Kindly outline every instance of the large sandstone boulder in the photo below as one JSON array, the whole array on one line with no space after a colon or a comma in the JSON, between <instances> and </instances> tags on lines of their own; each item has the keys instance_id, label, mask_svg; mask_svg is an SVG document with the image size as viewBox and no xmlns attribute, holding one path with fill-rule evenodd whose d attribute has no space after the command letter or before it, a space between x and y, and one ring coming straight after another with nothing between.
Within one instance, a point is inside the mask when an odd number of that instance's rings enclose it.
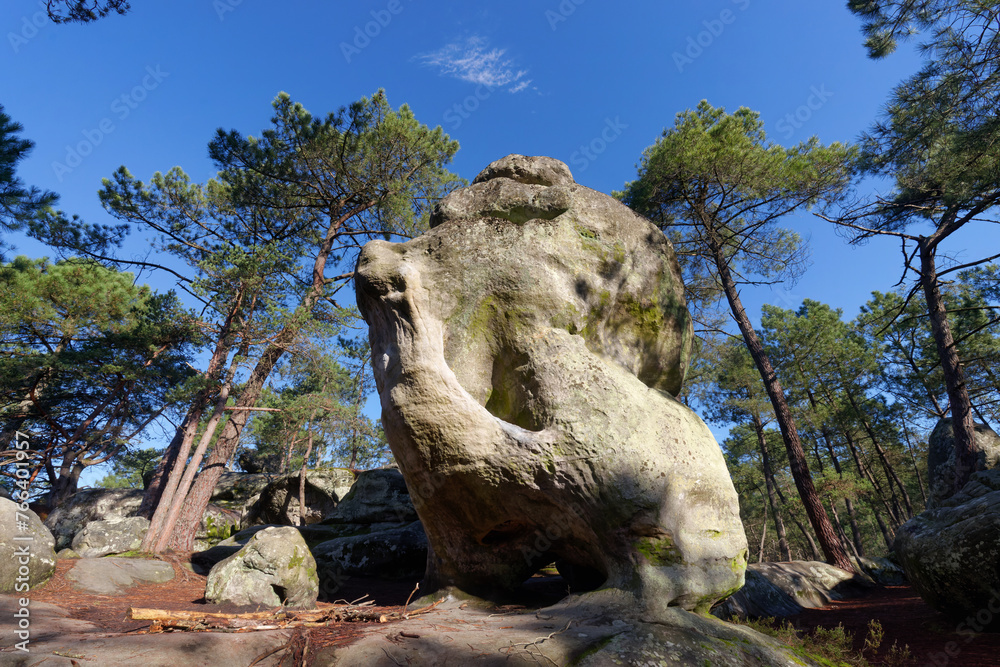
<instances>
[{"instance_id":1,"label":"large sandstone boulder","mask_svg":"<svg viewBox=\"0 0 1000 667\"><path fill-rule=\"evenodd\" d=\"M35 513L29 509L22 509L19 503L0 497L0 593L22 594L48 581L55 569L56 561L53 536Z\"/></svg>"},{"instance_id":2,"label":"large sandstone boulder","mask_svg":"<svg viewBox=\"0 0 1000 667\"><path fill-rule=\"evenodd\" d=\"M927 503L928 508L940 506L944 500L953 495L955 476L955 441L951 418L940 419L930 436L928 443L928 483L929 491ZM982 470L1000 467L1000 437L987 425L976 423L974 427L975 431L975 446L978 451L979 464L977 468Z\"/></svg>"},{"instance_id":3,"label":"large sandstone boulder","mask_svg":"<svg viewBox=\"0 0 1000 667\"><path fill-rule=\"evenodd\" d=\"M831 601L848 599L862 595L872 589L875 584L867 575L852 574L824 562L812 561L793 561L749 564L746 574L746 582L743 588L713 608L712 613L723 620L733 617L746 618L777 618L795 615L808 608L816 608L828 605Z\"/></svg>"},{"instance_id":4,"label":"large sandstone boulder","mask_svg":"<svg viewBox=\"0 0 1000 667\"><path fill-rule=\"evenodd\" d=\"M136 489L89 488L81 490L74 494L61 505L50 512L45 522L55 538L57 552L71 547L75 538L86 526L98 521L116 521L136 516L142 501L143 491ZM214 504L207 507L195 538L198 548L207 548L230 535L234 526L238 526L240 518L239 513Z\"/></svg>"},{"instance_id":5,"label":"large sandstone boulder","mask_svg":"<svg viewBox=\"0 0 1000 667\"><path fill-rule=\"evenodd\" d=\"M400 579L422 575L425 569L427 558L427 540L420 521L415 521L402 527L331 539L314 546L312 552L316 560L320 580L335 579L343 575L360 576L374 576L391 579Z\"/></svg>"},{"instance_id":6,"label":"large sandstone boulder","mask_svg":"<svg viewBox=\"0 0 1000 667\"><path fill-rule=\"evenodd\" d=\"M396 468L380 468L359 473L354 483L338 505L324 517L323 524L345 524L408 523L417 519L417 514L415 510L402 474Z\"/></svg>"},{"instance_id":7,"label":"large sandstone boulder","mask_svg":"<svg viewBox=\"0 0 1000 667\"><path fill-rule=\"evenodd\" d=\"M880 586L899 586L908 584L905 572L898 564L887 558L860 558L852 557L851 559L858 572L862 572Z\"/></svg>"},{"instance_id":8,"label":"large sandstone boulder","mask_svg":"<svg viewBox=\"0 0 1000 667\"><path fill-rule=\"evenodd\" d=\"M315 561L299 532L294 527L270 527L255 533L241 550L214 566L208 576L205 598L210 602L243 605L285 606L293 608L314 608L319 588Z\"/></svg>"},{"instance_id":9,"label":"large sandstone boulder","mask_svg":"<svg viewBox=\"0 0 1000 667\"><path fill-rule=\"evenodd\" d=\"M911 585L929 605L957 619L972 615L986 608L993 609L1000 590L1000 469L976 472L960 492L942 502L943 506L922 512L901 526L896 533L893 549ZM1000 626L995 613L993 626Z\"/></svg>"},{"instance_id":10,"label":"large sandstone boulder","mask_svg":"<svg viewBox=\"0 0 1000 667\"><path fill-rule=\"evenodd\" d=\"M81 490L71 496L62 504L52 510L46 520L46 526L51 530L56 542L56 550L71 547L74 538L89 522L124 518L136 515L142 500L143 492L136 489L118 489L91 488Z\"/></svg>"},{"instance_id":11,"label":"large sandstone boulder","mask_svg":"<svg viewBox=\"0 0 1000 667\"><path fill-rule=\"evenodd\" d=\"M224 471L220 476L211 496L211 502L229 509L242 512L252 504L263 489L276 479L276 475L257 473L245 473L230 471Z\"/></svg>"},{"instance_id":12,"label":"large sandstone boulder","mask_svg":"<svg viewBox=\"0 0 1000 667\"><path fill-rule=\"evenodd\" d=\"M94 521L87 524L73 539L71 549L82 558L96 558L110 554L118 554L140 549L142 540L150 525L150 521L142 517L128 517Z\"/></svg>"},{"instance_id":13,"label":"large sandstone boulder","mask_svg":"<svg viewBox=\"0 0 1000 667\"><path fill-rule=\"evenodd\" d=\"M671 395L679 391L688 361L691 325L676 260L669 242L654 225L608 196L575 184L567 166L550 158L510 156L490 165L471 185L444 198L432 216L430 232L406 243L370 242L359 256L356 283L359 307L367 322L387 436L431 545L424 589L451 586L484 596L514 589L540 567L558 559L578 581L589 580L622 591L626 606L653 617L671 605L706 611L714 602L742 586L747 554L736 494L717 443L703 422Z\"/></svg>"},{"instance_id":14,"label":"large sandstone boulder","mask_svg":"<svg viewBox=\"0 0 1000 667\"><path fill-rule=\"evenodd\" d=\"M302 511L299 505L299 489L300 481L298 472L281 477L270 483L260 491L256 501L249 508L241 523L243 528L261 524L294 525L317 523L334 510L350 489L354 481L354 475L348 469L340 469L307 471L305 489L305 522L301 521Z\"/></svg>"}]
</instances>

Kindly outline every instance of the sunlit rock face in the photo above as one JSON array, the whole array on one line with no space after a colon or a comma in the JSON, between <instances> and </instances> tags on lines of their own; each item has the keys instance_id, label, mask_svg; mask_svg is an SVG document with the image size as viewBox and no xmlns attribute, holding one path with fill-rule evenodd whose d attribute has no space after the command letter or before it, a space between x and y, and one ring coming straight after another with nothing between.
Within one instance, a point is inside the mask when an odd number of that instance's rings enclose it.
<instances>
[{"instance_id":1,"label":"sunlit rock face","mask_svg":"<svg viewBox=\"0 0 1000 667\"><path fill-rule=\"evenodd\" d=\"M956 461L955 454L955 437L951 418L942 418L936 425L928 441L928 479L929 495L927 505L928 509L941 506L954 494ZM978 462L977 469L986 470L1000 467L1000 437L987 425L980 423L974 423L974 448L977 454Z\"/></svg>"},{"instance_id":2,"label":"sunlit rock face","mask_svg":"<svg viewBox=\"0 0 1000 667\"><path fill-rule=\"evenodd\" d=\"M692 328L672 247L656 227L610 197L576 184L566 165L552 158L511 155L488 166L470 186L448 195L435 210L429 232L407 243L370 242L359 256L356 281L358 305L368 324L386 434L431 544L425 584L489 596L516 587L539 568L555 560L573 583L603 586L617 598L653 611L671 605L702 610L742 585L747 551L735 492L718 445L701 419L671 396L679 391L688 359Z\"/></svg>"},{"instance_id":3,"label":"sunlit rock face","mask_svg":"<svg viewBox=\"0 0 1000 667\"><path fill-rule=\"evenodd\" d=\"M893 549L912 586L930 606L956 619L976 618L983 610L990 610L976 622L980 626L987 626L993 631L1000 631L1000 615L995 611L1000 600L1000 502L1000 468L975 472L959 492L943 500L939 506L920 513L902 525L896 532Z\"/></svg>"}]
</instances>

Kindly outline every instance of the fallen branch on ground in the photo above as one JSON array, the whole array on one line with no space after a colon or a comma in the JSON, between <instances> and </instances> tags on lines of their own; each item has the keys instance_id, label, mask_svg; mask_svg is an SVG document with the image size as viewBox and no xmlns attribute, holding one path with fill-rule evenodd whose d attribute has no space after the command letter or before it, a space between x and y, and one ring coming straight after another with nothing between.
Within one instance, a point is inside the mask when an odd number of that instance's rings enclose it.
<instances>
[{"instance_id":1,"label":"fallen branch on ground","mask_svg":"<svg viewBox=\"0 0 1000 667\"><path fill-rule=\"evenodd\" d=\"M178 611L144 608L129 608L128 617L133 620L148 620L153 622L150 629L155 632L168 629L197 631L226 630L248 631L305 627L320 627L332 623L355 622L383 623L399 620L428 612L438 605L439 601L431 605L408 613L400 612L384 612L372 609L365 605L348 605L319 610L298 610L283 608L263 612L225 613L194 611Z\"/></svg>"}]
</instances>

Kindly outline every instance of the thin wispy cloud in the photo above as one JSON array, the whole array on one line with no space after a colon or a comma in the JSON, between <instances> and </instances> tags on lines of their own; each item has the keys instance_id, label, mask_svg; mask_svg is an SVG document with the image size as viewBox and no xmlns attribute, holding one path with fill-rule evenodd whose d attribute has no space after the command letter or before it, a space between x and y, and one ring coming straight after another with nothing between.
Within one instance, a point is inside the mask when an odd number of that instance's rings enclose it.
<instances>
[{"instance_id":1,"label":"thin wispy cloud","mask_svg":"<svg viewBox=\"0 0 1000 667\"><path fill-rule=\"evenodd\" d=\"M479 85L484 85L492 88L508 86L508 92L515 93L525 90L533 80L524 78L529 71L515 68L513 60L505 57L506 49L490 48L486 39L477 35L469 38L463 42L452 43L435 52L418 54L414 59L424 65L437 68L441 74Z\"/></svg>"}]
</instances>

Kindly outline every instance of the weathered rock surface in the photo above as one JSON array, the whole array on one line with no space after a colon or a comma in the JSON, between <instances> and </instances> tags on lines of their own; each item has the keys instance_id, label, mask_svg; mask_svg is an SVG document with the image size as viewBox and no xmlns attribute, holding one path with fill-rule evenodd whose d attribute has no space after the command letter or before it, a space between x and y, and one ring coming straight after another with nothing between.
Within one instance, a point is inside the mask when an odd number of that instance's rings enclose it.
<instances>
[{"instance_id":1,"label":"weathered rock surface","mask_svg":"<svg viewBox=\"0 0 1000 667\"><path fill-rule=\"evenodd\" d=\"M862 595L876 584L866 575L851 574L827 563L815 561L793 561L749 564L744 587L714 607L712 613L719 618L728 619L733 617L746 618L788 617L797 614L805 609L825 606L834 600L843 600Z\"/></svg>"},{"instance_id":2,"label":"weathered rock surface","mask_svg":"<svg viewBox=\"0 0 1000 667\"><path fill-rule=\"evenodd\" d=\"M56 561L53 536L35 513L29 509L22 511L18 503L5 498L0 498L0 593L23 593L48 581L55 569ZM26 572L21 568L28 568Z\"/></svg>"},{"instance_id":3,"label":"weathered rock surface","mask_svg":"<svg viewBox=\"0 0 1000 667\"><path fill-rule=\"evenodd\" d=\"M98 521L117 521L136 516L142 500L143 492L137 489L117 489L91 488L79 491L50 513L45 522L55 538L57 550L71 547L75 538L86 526ZM227 536L233 527L239 524L239 513L211 503L207 508L195 537L196 543L200 548L207 548Z\"/></svg>"},{"instance_id":4,"label":"weathered rock surface","mask_svg":"<svg viewBox=\"0 0 1000 667\"><path fill-rule=\"evenodd\" d=\"M120 519L135 515L141 503L143 492L136 489L115 489L91 488L78 491L63 504L53 509L46 520L46 526L51 530L56 542L57 550L70 547L76 534L92 521Z\"/></svg>"},{"instance_id":5,"label":"weathered rock surface","mask_svg":"<svg viewBox=\"0 0 1000 667\"><path fill-rule=\"evenodd\" d=\"M209 602L243 605L285 606L293 608L314 608L319 588L315 561L299 532L293 527L271 527L255 533L243 548L233 555L219 563L209 572L205 597Z\"/></svg>"},{"instance_id":6,"label":"weathered rock surface","mask_svg":"<svg viewBox=\"0 0 1000 667\"><path fill-rule=\"evenodd\" d=\"M929 490L927 504L928 509L940 506L948 498L953 495L955 476L955 441L951 418L944 418L937 423L928 440L928 484ZM1000 467L1000 436L985 424L975 423L975 446L978 451L979 469L991 469Z\"/></svg>"},{"instance_id":7,"label":"weathered rock surface","mask_svg":"<svg viewBox=\"0 0 1000 667\"><path fill-rule=\"evenodd\" d=\"M398 469L390 468L380 468L359 473L353 485L335 508L324 517L323 524L347 524L408 523L417 519L417 514L409 495L405 480Z\"/></svg>"},{"instance_id":8,"label":"weathered rock surface","mask_svg":"<svg viewBox=\"0 0 1000 667\"><path fill-rule=\"evenodd\" d=\"M197 532L195 536L195 549L205 549L215 545L220 541L230 536L239 528L242 514L236 510L232 510L211 502L206 508Z\"/></svg>"},{"instance_id":9,"label":"weathered rock surface","mask_svg":"<svg viewBox=\"0 0 1000 667\"><path fill-rule=\"evenodd\" d=\"M653 619L670 605L702 610L742 586L747 552L736 495L719 448L703 421L669 394L679 391L688 360L691 326L673 248L655 226L608 196L573 183L567 167L551 159L510 156L490 165L473 184L444 198L432 217L432 230L408 243L370 242L360 254L357 270L358 305L367 320L386 433L431 546L424 589L447 586L484 594L512 589L555 558L617 590Z\"/></svg>"},{"instance_id":10,"label":"weathered rock surface","mask_svg":"<svg viewBox=\"0 0 1000 667\"><path fill-rule=\"evenodd\" d=\"M122 553L139 549L144 535L149 528L150 521L142 517L129 517L97 521L93 521L85 525L81 531L77 533L73 539L71 549L84 558L97 558L105 555Z\"/></svg>"},{"instance_id":11,"label":"weathered rock surface","mask_svg":"<svg viewBox=\"0 0 1000 667\"><path fill-rule=\"evenodd\" d=\"M269 484L275 480L276 475L256 473L245 473L230 471L224 471L220 477L211 497L211 502L229 509L242 512L254 501L256 496Z\"/></svg>"},{"instance_id":12,"label":"weathered rock surface","mask_svg":"<svg viewBox=\"0 0 1000 667\"><path fill-rule=\"evenodd\" d=\"M905 572L899 565L887 558L864 558L858 559L852 556L851 560L858 569L873 580L877 584L881 586L895 586L908 584Z\"/></svg>"},{"instance_id":13,"label":"weathered rock surface","mask_svg":"<svg viewBox=\"0 0 1000 667\"><path fill-rule=\"evenodd\" d=\"M911 585L929 605L948 615L958 618L996 607L1000 598L1000 469L976 472L959 493L944 501L945 506L923 512L901 526L896 533L893 549ZM1000 616L992 614L995 625L1000 625Z\"/></svg>"},{"instance_id":14,"label":"weathered rock surface","mask_svg":"<svg viewBox=\"0 0 1000 667\"><path fill-rule=\"evenodd\" d=\"M74 587L90 593L102 595L114 595L122 593L129 587L143 583L163 583L174 579L174 566L162 561L142 558L130 558L108 557L106 558L84 558L77 561L66 575Z\"/></svg>"},{"instance_id":15,"label":"weathered rock surface","mask_svg":"<svg viewBox=\"0 0 1000 667\"><path fill-rule=\"evenodd\" d=\"M335 509L354 483L354 475L347 469L307 471L305 490L306 509L304 522L299 521L302 514L299 504L299 473L290 474L275 480L262 489L256 501L248 509L247 514L240 523L243 528L260 524L267 524L297 526L301 523L310 524L318 522Z\"/></svg>"},{"instance_id":16,"label":"weathered rock surface","mask_svg":"<svg viewBox=\"0 0 1000 667\"><path fill-rule=\"evenodd\" d=\"M663 623L650 623L634 616L607 613L609 607L620 608L621 604L588 594L569 603L523 613L491 614L492 609L482 609L453 598L436 607L432 614L419 615L388 627L368 626L359 640L342 647L321 649L313 658L315 667L372 667L460 665L510 666L515 665L585 665L593 667L632 665L666 665L726 667L764 666L771 667L809 667L819 664L802 652L794 652L772 639L743 626L734 625L672 607L662 613ZM441 628L448 628L442 638Z\"/></svg>"},{"instance_id":17,"label":"weathered rock surface","mask_svg":"<svg viewBox=\"0 0 1000 667\"><path fill-rule=\"evenodd\" d=\"M131 633L113 634L97 624L71 618L67 611L56 605L32 600L30 606L31 622L29 652L13 650L8 646L7 651L0 653L0 663L5 667L76 667L103 666L182 667L227 667L231 665L247 666L264 654L275 653L257 663L257 667L279 667L281 660L287 661L287 653L277 649L287 644L292 633L289 629L243 633L189 632L142 634ZM17 626L18 596L0 595L0 635L14 645Z\"/></svg>"},{"instance_id":18,"label":"weathered rock surface","mask_svg":"<svg viewBox=\"0 0 1000 667\"><path fill-rule=\"evenodd\" d=\"M386 468L362 472L344 498L329 514L323 522L294 527L302 536L316 560L321 593L326 598L334 597L347 576L376 576L390 578L406 578L424 573L427 557L427 540L412 503L402 476L397 469ZM276 524L249 527L210 548L193 555L192 561L199 571L209 571L218 563L236 553L257 533Z\"/></svg>"},{"instance_id":19,"label":"weathered rock surface","mask_svg":"<svg viewBox=\"0 0 1000 667\"><path fill-rule=\"evenodd\" d=\"M391 579L407 578L420 575L425 571L427 559L427 540L420 521L415 521L405 526L387 530L380 530L358 535L340 537L320 543L311 549L316 561L320 580L333 579L343 575L364 576L373 576Z\"/></svg>"}]
</instances>

